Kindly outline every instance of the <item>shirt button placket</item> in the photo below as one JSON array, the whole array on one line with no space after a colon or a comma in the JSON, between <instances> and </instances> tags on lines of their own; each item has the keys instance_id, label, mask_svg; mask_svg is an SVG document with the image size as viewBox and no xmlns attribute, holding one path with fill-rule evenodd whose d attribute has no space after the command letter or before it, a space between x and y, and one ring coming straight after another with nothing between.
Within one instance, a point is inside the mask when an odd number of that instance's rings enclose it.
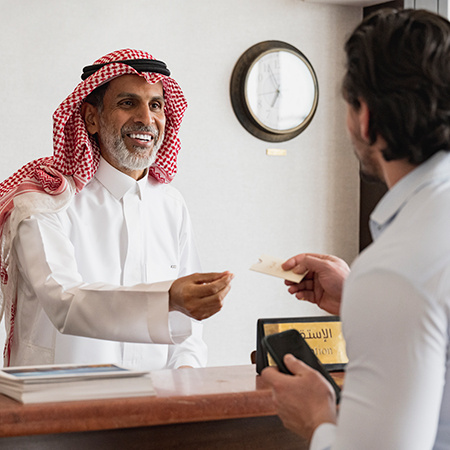
<instances>
[{"instance_id":1,"label":"shirt button placket","mask_svg":"<svg viewBox=\"0 0 450 450\"><path fill-rule=\"evenodd\" d=\"M128 286L140 283L145 282L145 277L143 273L143 263L142 265L143 255L142 224L140 211L141 211L140 205L141 201L136 191L137 187L126 193L123 199L123 207L127 236L127 247L123 275L123 284Z\"/></svg>"}]
</instances>

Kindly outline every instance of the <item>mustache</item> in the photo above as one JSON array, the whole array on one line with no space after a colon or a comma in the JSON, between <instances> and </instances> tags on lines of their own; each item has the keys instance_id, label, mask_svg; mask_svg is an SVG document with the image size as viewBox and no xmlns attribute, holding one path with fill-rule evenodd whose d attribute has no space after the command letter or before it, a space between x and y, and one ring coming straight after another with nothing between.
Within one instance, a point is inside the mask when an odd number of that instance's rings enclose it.
<instances>
[{"instance_id":1,"label":"mustache","mask_svg":"<svg viewBox=\"0 0 450 450\"><path fill-rule=\"evenodd\" d=\"M142 132L152 133L156 142L159 138L159 132L157 128L153 126L149 125L148 126L142 125L137 125L135 126L125 126L121 128L121 135L124 136L127 134L131 133Z\"/></svg>"}]
</instances>

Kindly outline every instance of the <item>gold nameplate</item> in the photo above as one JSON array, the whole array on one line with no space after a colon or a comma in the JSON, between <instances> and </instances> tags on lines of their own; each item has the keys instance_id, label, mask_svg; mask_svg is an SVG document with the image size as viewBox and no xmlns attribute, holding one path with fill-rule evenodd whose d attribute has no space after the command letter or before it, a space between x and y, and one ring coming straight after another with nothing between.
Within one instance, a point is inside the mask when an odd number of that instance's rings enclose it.
<instances>
[{"instance_id":1,"label":"gold nameplate","mask_svg":"<svg viewBox=\"0 0 450 450\"><path fill-rule=\"evenodd\" d=\"M343 370L348 362L348 358L346 352L345 342L339 317L335 316L321 316L319 317L284 318L259 319L257 326L257 351L256 360L258 374L266 366L275 364L270 356L263 352L261 345L261 340L264 336L292 329L298 330L322 363L330 371Z\"/></svg>"}]
</instances>

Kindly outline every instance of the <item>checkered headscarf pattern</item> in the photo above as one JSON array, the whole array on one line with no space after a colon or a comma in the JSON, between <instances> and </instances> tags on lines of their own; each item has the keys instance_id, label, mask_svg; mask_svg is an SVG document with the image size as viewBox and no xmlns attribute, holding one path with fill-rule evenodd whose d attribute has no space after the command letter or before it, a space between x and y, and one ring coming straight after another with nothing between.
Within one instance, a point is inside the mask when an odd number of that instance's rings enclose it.
<instances>
[{"instance_id":1,"label":"checkered headscarf pattern","mask_svg":"<svg viewBox=\"0 0 450 450\"><path fill-rule=\"evenodd\" d=\"M55 168L65 174L73 175L77 188L81 189L97 170L99 154L95 140L91 138L87 132L80 112L80 108L83 101L95 88L112 79L125 74L137 74L142 76L151 84L161 81L164 89L166 122L165 137L161 148L154 164L149 173L161 183L169 183L175 177L177 156L181 145L177 136L187 105L185 98L178 84L171 78L162 74L145 72L139 73L131 67L122 63L106 65L78 85L74 91L60 106L53 115L54 127L54 148ZM94 64L103 64L121 60L140 59L155 59L150 54L136 50L127 49L113 52L94 62Z\"/></svg>"},{"instance_id":2,"label":"checkered headscarf pattern","mask_svg":"<svg viewBox=\"0 0 450 450\"><path fill-rule=\"evenodd\" d=\"M30 162L13 175L0 184L0 238L2 242L0 268L2 284L6 284L7 280L3 234L4 225L14 207L14 197L29 192L43 192L56 196L70 187L66 178L71 178L77 192L92 178L98 167L100 153L95 139L88 134L81 113L81 106L84 100L95 88L121 75L134 74L142 76L151 84L161 81L164 89L166 122L164 140L155 161L148 173L161 183L169 183L174 178L177 168L177 156L181 145L178 133L187 105L185 98L178 84L170 77L158 73L138 72L133 68L123 63L113 63L117 61L139 59L156 59L151 55L142 51L130 49L123 49L111 53L94 62L94 64L112 63L104 66L85 80L79 83L73 92L62 102L53 115L53 142L54 152L53 157L46 157Z\"/></svg>"}]
</instances>

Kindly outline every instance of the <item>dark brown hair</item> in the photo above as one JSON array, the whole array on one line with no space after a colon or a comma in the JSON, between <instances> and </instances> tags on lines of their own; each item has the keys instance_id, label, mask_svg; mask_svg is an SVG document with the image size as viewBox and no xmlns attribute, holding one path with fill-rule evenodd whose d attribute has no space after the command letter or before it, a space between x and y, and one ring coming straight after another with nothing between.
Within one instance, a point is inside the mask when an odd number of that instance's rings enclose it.
<instances>
[{"instance_id":1,"label":"dark brown hair","mask_svg":"<svg viewBox=\"0 0 450 450\"><path fill-rule=\"evenodd\" d=\"M100 113L103 109L103 102L104 96L109 85L109 82L106 82L95 89L85 98L85 102L92 104L93 106L97 108Z\"/></svg>"},{"instance_id":2,"label":"dark brown hair","mask_svg":"<svg viewBox=\"0 0 450 450\"><path fill-rule=\"evenodd\" d=\"M420 164L438 151L450 149L450 23L439 15L422 10L401 10L383 9L367 17L355 30L347 41L345 47L347 57L346 72L342 87L344 98L349 104L358 109L360 105L359 98L367 103L370 113L369 133L372 144L378 135L382 136L388 145L382 153L386 161L407 158L412 164Z\"/></svg>"}]
</instances>

